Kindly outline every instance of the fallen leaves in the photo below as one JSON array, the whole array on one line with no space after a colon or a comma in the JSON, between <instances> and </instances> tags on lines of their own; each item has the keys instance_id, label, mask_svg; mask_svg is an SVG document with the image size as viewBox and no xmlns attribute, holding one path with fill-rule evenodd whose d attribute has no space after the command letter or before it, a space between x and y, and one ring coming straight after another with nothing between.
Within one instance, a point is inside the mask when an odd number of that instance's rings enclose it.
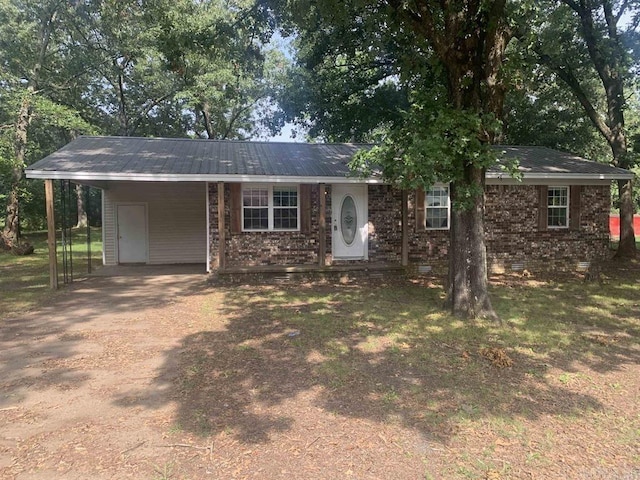
<instances>
[{"instance_id":1,"label":"fallen leaves","mask_svg":"<svg viewBox=\"0 0 640 480\"><path fill-rule=\"evenodd\" d=\"M494 367L499 368L511 367L513 365L513 361L502 348L496 347L490 347L486 348L482 348L479 350L479 354L489 360Z\"/></svg>"}]
</instances>

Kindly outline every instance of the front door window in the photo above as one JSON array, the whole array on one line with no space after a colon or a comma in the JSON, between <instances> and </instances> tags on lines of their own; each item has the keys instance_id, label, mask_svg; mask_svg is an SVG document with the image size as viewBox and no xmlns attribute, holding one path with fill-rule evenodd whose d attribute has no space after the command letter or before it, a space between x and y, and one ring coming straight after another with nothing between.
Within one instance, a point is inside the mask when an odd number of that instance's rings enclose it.
<instances>
[{"instance_id":1,"label":"front door window","mask_svg":"<svg viewBox=\"0 0 640 480\"><path fill-rule=\"evenodd\" d=\"M348 246L352 245L356 235L358 222L357 221L357 211L355 203L351 195L346 195L343 200L340 214L341 224L341 229L344 242Z\"/></svg>"}]
</instances>

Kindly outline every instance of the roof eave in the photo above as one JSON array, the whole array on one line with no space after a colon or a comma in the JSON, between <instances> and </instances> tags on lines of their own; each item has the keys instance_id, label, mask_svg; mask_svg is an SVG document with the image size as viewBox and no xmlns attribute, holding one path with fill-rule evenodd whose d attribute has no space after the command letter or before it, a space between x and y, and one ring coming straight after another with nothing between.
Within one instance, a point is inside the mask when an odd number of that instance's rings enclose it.
<instances>
[{"instance_id":1,"label":"roof eave","mask_svg":"<svg viewBox=\"0 0 640 480\"><path fill-rule=\"evenodd\" d=\"M590 174L582 173L522 173L523 180L531 181L534 180L551 180L555 181L560 180L579 180L591 181L598 180L603 181L626 180L630 180L634 178L634 174L630 173L626 174L622 173L603 174L589 173ZM518 180L505 173L497 172L487 172L486 177L487 179L512 181L518 183Z\"/></svg>"},{"instance_id":2,"label":"roof eave","mask_svg":"<svg viewBox=\"0 0 640 480\"><path fill-rule=\"evenodd\" d=\"M26 169L26 178L35 179L41 179L68 180L80 182L95 181L123 181L164 182L232 182L255 183L344 183L387 184L380 177L317 176L256 175L194 174L164 174L142 173L108 173L86 172L72 172L45 170L32 170ZM634 178L634 173L624 174L619 173L607 174L546 173L523 173L523 182L560 181L588 182L601 181L629 180ZM521 182L505 173L499 172L487 172L486 179L492 183L496 182L517 184Z\"/></svg>"},{"instance_id":3,"label":"roof eave","mask_svg":"<svg viewBox=\"0 0 640 480\"><path fill-rule=\"evenodd\" d=\"M184 174L103 173L87 172L72 172L41 170L26 170L26 177L32 179L47 179L79 181L131 181L154 182L232 182L255 183L354 183L379 184L385 183L382 179L373 177L364 178L360 177L311 176L261 175Z\"/></svg>"}]
</instances>

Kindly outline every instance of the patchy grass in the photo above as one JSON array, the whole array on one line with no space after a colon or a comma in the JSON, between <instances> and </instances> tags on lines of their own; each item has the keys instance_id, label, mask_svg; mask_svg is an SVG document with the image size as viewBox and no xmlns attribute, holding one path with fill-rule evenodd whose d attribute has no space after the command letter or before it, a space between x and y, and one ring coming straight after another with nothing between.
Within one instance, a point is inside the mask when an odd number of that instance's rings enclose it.
<instances>
[{"instance_id":1,"label":"patchy grass","mask_svg":"<svg viewBox=\"0 0 640 480\"><path fill-rule=\"evenodd\" d=\"M47 240L47 232L34 232L25 235L25 239L34 245L35 249L34 254L25 256L17 256L5 251L0 251L0 311L6 316L15 315L29 310L47 301L53 293L49 287L49 266ZM73 268L74 276L83 276L87 270L87 257L86 230L73 230L72 242L73 254ZM101 262L102 250L101 229L91 228L91 241L92 264L97 267ZM62 283L62 253L58 244L58 271Z\"/></svg>"},{"instance_id":2,"label":"patchy grass","mask_svg":"<svg viewBox=\"0 0 640 480\"><path fill-rule=\"evenodd\" d=\"M469 322L454 318L440 309L445 293L437 281L428 282L355 285L248 286L218 290L223 294L219 314L228 319L225 332L200 335L198 342L190 344L190 355L206 374L191 379L194 390L217 391L241 410L263 402L274 406L309 390L322 389L314 404L339 416L370 419L389 425L417 430L436 443L447 446L435 466L431 457L429 471L437 478L541 478L544 471L551 478L604 478L601 473L640 475L637 469L640 414L637 402L640 328L640 267L634 263L604 271L604 283L584 283L580 277L532 278L505 275L491 279L494 303L505 324L501 325L486 321ZM226 417L224 424L245 441L261 442L266 432L253 439L242 432L243 423ZM198 411L200 395L195 391L185 392L185 411ZM234 372L229 381L210 383L211 372L222 368ZM191 424L194 432L203 431L199 420L185 418L180 424ZM256 402L238 403L238 399L252 396ZM230 344L245 345L245 352L230 348ZM567 463L575 470L566 474Z\"/></svg>"},{"instance_id":3,"label":"patchy grass","mask_svg":"<svg viewBox=\"0 0 640 480\"><path fill-rule=\"evenodd\" d=\"M114 366L136 372L135 390L120 403L135 410L127 418L141 429L154 428L162 442L150 442L148 448L162 457L147 477L200 478L210 469L219 478L249 477L259 471L266 478L284 478L294 472L305 472L305 478L418 478L475 479L538 478L605 479L640 477L640 403L640 266L638 262L603 266L603 283L584 283L579 276L531 277L508 275L492 277L492 298L504 324L456 319L440 309L445 295L438 279L381 283L203 286L173 297L159 289L147 306L138 297L130 315L117 308L118 291L92 327L82 324L83 329L117 328L119 342L132 342L123 352L148 347L145 342L165 340L159 355L145 366L149 350L129 358L121 353L109 354ZM15 283L29 268L13 258L0 257L2 268L10 262ZM37 297L48 293L46 250L39 251L43 258ZM166 410L158 423L148 423L137 414ZM95 334L95 339L113 344L113 336ZM77 353L78 362L91 362L93 355ZM119 456L109 467L123 467ZM83 295L107 295L88 291Z\"/></svg>"}]
</instances>

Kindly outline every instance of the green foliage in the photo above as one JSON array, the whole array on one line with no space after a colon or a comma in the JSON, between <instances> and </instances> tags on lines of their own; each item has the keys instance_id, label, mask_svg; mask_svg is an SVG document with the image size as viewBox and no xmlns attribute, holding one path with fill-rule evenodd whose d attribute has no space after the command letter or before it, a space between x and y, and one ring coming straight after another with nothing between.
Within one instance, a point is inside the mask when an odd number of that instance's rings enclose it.
<instances>
[{"instance_id":1,"label":"green foliage","mask_svg":"<svg viewBox=\"0 0 640 480\"><path fill-rule=\"evenodd\" d=\"M266 45L273 32L273 21L263 3L255 0L209 0L198 2L187 0L154 0L147 2L132 0L96 0L80 2L4 0L0 4L0 84L0 201L5 201L16 171L56 150L80 134L108 134L176 137L197 136L208 138L245 138L258 133L260 125L255 116L273 110L271 103L272 93L281 77L270 68L282 72L282 57L267 51ZM22 204L20 211L24 226L41 226L43 219L42 185L37 182L21 182L18 193ZM20 108L27 106L25 165L16 165L16 136Z\"/></svg>"},{"instance_id":2,"label":"green foliage","mask_svg":"<svg viewBox=\"0 0 640 480\"><path fill-rule=\"evenodd\" d=\"M471 165L475 167L485 169L495 164L499 153L486 142L485 135L493 135L500 130L500 123L492 115L453 109L427 95L422 94L413 99L411 107L405 114L401 126L391 130L384 143L356 156L351 165L353 169L363 175L371 175L378 171L385 180L392 182L402 188L411 189L419 188L427 189L437 182L446 183L456 182L460 184L454 203L454 208L467 209L471 207L474 197L482 193L482 186L469 182L464 176L465 166Z\"/></svg>"},{"instance_id":3,"label":"green foliage","mask_svg":"<svg viewBox=\"0 0 640 480\"><path fill-rule=\"evenodd\" d=\"M244 138L253 134L257 124L252 116L258 103L268 99L273 89L269 76L265 74L265 46L274 31L268 20L268 12L258 3L246 0L231 2L195 2L184 0L170 2L158 0L148 10L159 50L165 59L166 67L177 79L174 99L191 112L191 126L197 136L209 138Z\"/></svg>"},{"instance_id":4,"label":"green foliage","mask_svg":"<svg viewBox=\"0 0 640 480\"><path fill-rule=\"evenodd\" d=\"M384 137L388 129L402 121L402 112L409 108L410 83L419 81L418 74L427 80L427 73L431 73L426 54L427 47L423 45L409 32L400 30L384 5L358 1L338 2L311 2L297 0L280 7L280 13L285 16L285 20L293 23L296 36L292 44L295 49L295 64L291 67L285 84L278 92L277 100L283 111L280 120L293 122L311 138L329 141L378 142ZM405 76L404 64L411 73Z\"/></svg>"}]
</instances>

